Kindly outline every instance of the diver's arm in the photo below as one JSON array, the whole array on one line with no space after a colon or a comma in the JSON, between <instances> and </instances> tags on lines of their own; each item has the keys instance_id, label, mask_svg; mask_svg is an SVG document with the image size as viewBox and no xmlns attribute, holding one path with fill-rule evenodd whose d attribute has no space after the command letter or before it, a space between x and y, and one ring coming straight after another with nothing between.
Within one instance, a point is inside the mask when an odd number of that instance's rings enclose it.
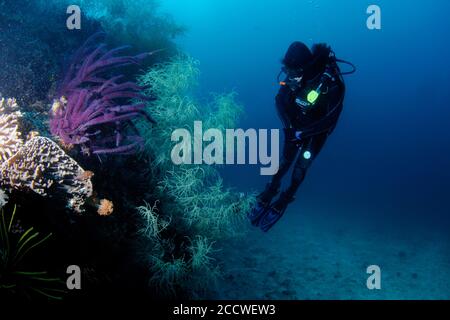
<instances>
[{"instance_id":1,"label":"diver's arm","mask_svg":"<svg viewBox=\"0 0 450 320\"><path fill-rule=\"evenodd\" d=\"M340 115L343 109L343 102L344 90L340 90L331 96L336 97L332 100L335 100L334 103L330 104L329 113L325 117L309 126L301 130L301 137L305 138L320 134L327 132L332 131L336 125Z\"/></svg>"},{"instance_id":2,"label":"diver's arm","mask_svg":"<svg viewBox=\"0 0 450 320\"><path fill-rule=\"evenodd\" d=\"M288 99L288 94L289 94L285 88L281 88L275 99L276 109L279 117L282 123L284 128L289 129L287 128L292 128L292 123L286 111L286 107Z\"/></svg>"},{"instance_id":3,"label":"diver's arm","mask_svg":"<svg viewBox=\"0 0 450 320\"><path fill-rule=\"evenodd\" d=\"M331 130L335 127L341 112L343 108L343 104L341 103L340 105L336 107L334 111L319 121L308 127L302 130L301 131L301 136L302 138L306 138L327 132Z\"/></svg>"}]
</instances>

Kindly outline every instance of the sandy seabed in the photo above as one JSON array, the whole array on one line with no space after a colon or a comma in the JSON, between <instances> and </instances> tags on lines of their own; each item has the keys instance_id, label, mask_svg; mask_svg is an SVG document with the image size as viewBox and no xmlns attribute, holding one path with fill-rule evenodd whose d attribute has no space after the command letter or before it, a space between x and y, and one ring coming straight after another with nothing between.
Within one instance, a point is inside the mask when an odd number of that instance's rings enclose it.
<instances>
[{"instance_id":1,"label":"sandy seabed","mask_svg":"<svg viewBox=\"0 0 450 320\"><path fill-rule=\"evenodd\" d=\"M450 299L450 239L448 235L424 228L420 229L397 230L393 228L385 228L345 219L313 216L310 211L296 216L294 207L269 233L265 234L256 229L251 229L244 238L222 244L224 248L217 254L217 258L222 266L223 274L212 297L216 299L273 299L277 300L306 299ZM381 290L369 290L366 285L368 275L365 270L371 265L378 265L381 269Z\"/></svg>"}]
</instances>

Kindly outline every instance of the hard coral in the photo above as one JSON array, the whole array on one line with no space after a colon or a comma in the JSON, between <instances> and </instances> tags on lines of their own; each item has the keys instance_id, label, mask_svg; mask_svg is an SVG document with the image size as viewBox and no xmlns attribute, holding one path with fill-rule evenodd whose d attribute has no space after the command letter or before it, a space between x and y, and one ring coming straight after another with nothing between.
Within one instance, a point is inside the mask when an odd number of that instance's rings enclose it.
<instances>
[{"instance_id":1,"label":"hard coral","mask_svg":"<svg viewBox=\"0 0 450 320\"><path fill-rule=\"evenodd\" d=\"M24 144L23 140L21 136L21 132L19 128L22 115L17 104L15 99L7 99L0 97L0 163L5 161L18 151L18 149Z\"/></svg>"},{"instance_id":2,"label":"hard coral","mask_svg":"<svg viewBox=\"0 0 450 320\"><path fill-rule=\"evenodd\" d=\"M85 153L101 154L110 153L123 154L135 152L143 143L143 139L137 134L133 135L128 135L125 130L127 124L133 126L132 120L143 116L150 121L154 121L144 112L145 102L150 99L139 92L145 88L129 81L121 82L123 75L111 75L112 70L122 66L137 65L146 57L153 53L146 53L135 56L118 56L116 54L127 47L121 47L107 51L105 44L91 45L103 34L99 33L92 36L75 54L73 60L59 89L51 110L50 129L52 134L59 137L64 145L80 145ZM140 100L142 103L133 103L130 99Z\"/></svg>"},{"instance_id":3,"label":"hard coral","mask_svg":"<svg viewBox=\"0 0 450 320\"><path fill-rule=\"evenodd\" d=\"M93 190L92 184L90 179L80 179L79 177L86 176L85 171L54 142L48 138L42 137L35 137L22 146L19 151L3 163L0 167L0 185L4 186L12 190L31 190L40 195L62 197L67 201L68 207L77 212L83 212L82 207L88 198L92 196Z\"/></svg>"}]
</instances>

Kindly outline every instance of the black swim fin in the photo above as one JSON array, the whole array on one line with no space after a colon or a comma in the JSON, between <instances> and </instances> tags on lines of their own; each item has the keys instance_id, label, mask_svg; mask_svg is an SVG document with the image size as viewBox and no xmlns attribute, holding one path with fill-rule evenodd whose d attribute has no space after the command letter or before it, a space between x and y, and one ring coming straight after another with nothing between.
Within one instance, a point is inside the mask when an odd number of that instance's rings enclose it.
<instances>
[{"instance_id":1,"label":"black swim fin","mask_svg":"<svg viewBox=\"0 0 450 320\"><path fill-rule=\"evenodd\" d=\"M275 203L266 210L264 216L260 218L259 222L259 226L263 232L267 232L279 221L284 214L288 206L294 199L293 197L289 197L284 191L278 200L274 202Z\"/></svg>"},{"instance_id":2,"label":"black swim fin","mask_svg":"<svg viewBox=\"0 0 450 320\"><path fill-rule=\"evenodd\" d=\"M267 184L265 189L262 193L257 196L257 202L254 208L247 215L249 219L253 226L258 226L261 219L269 208L270 204L272 200L279 192L279 185L270 183Z\"/></svg>"},{"instance_id":3,"label":"black swim fin","mask_svg":"<svg viewBox=\"0 0 450 320\"><path fill-rule=\"evenodd\" d=\"M253 209L249 212L247 216L253 226L259 226L260 221L261 219L269 208L268 206L261 202L258 202Z\"/></svg>"},{"instance_id":4,"label":"black swim fin","mask_svg":"<svg viewBox=\"0 0 450 320\"><path fill-rule=\"evenodd\" d=\"M276 210L274 207L270 207L266 212L264 216L260 219L259 224L260 227L262 231L267 232L279 221L286 211L287 205L285 209L281 211Z\"/></svg>"}]
</instances>

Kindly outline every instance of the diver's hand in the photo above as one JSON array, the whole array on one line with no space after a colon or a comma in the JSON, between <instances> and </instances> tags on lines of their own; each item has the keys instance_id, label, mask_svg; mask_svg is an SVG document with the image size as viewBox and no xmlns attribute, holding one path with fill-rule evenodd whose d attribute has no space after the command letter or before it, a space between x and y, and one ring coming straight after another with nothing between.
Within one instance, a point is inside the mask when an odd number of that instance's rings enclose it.
<instances>
[{"instance_id":1,"label":"diver's hand","mask_svg":"<svg viewBox=\"0 0 450 320\"><path fill-rule=\"evenodd\" d=\"M301 141L303 136L301 135L303 135L302 131L297 131L293 132L293 133L291 137L291 142L297 142L297 143Z\"/></svg>"},{"instance_id":2,"label":"diver's hand","mask_svg":"<svg viewBox=\"0 0 450 320\"><path fill-rule=\"evenodd\" d=\"M286 140L293 142L299 142L303 137L303 132L295 129L293 128L285 128L284 130L285 132Z\"/></svg>"}]
</instances>

